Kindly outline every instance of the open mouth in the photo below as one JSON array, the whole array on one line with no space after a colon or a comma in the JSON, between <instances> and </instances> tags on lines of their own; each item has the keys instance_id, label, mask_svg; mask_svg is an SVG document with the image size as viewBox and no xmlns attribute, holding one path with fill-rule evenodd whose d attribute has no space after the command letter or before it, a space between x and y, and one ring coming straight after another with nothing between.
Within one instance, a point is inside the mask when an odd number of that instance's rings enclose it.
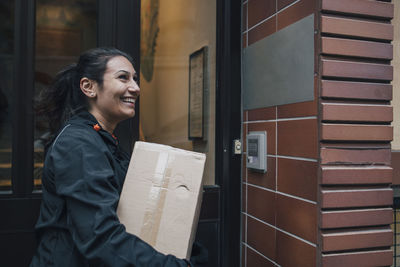
<instances>
[{"instance_id":1,"label":"open mouth","mask_svg":"<svg viewBox=\"0 0 400 267\"><path fill-rule=\"evenodd\" d=\"M122 100L124 103L135 104L136 100L136 98L130 97L123 97Z\"/></svg>"}]
</instances>

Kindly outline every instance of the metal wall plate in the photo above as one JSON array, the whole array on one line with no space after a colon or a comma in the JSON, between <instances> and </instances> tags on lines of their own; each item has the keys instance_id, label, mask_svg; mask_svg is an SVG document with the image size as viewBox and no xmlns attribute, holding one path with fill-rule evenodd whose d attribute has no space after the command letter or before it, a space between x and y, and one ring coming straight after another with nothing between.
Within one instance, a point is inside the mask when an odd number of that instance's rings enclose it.
<instances>
[{"instance_id":1,"label":"metal wall plate","mask_svg":"<svg viewBox=\"0 0 400 267\"><path fill-rule=\"evenodd\" d=\"M245 110L260 108L291 103L309 101L314 99L314 16L313 14L245 48L243 54L243 104Z\"/></svg>"}]
</instances>

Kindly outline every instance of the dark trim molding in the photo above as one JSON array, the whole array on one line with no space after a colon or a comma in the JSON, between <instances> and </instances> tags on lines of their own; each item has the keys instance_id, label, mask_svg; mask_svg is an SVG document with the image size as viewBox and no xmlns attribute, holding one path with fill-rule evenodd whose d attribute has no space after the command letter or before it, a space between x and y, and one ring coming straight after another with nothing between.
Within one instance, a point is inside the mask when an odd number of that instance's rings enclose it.
<instances>
[{"instance_id":1,"label":"dark trim molding","mask_svg":"<svg viewBox=\"0 0 400 267\"><path fill-rule=\"evenodd\" d=\"M218 125L216 132L216 182L221 188L221 230L220 234L221 246L221 259L220 266L228 267L240 266L240 231L241 219L240 214L241 192L241 155L235 155L232 148L234 139L239 139L241 135L241 1L219 0L217 6L217 72L216 125Z\"/></svg>"},{"instance_id":2,"label":"dark trim molding","mask_svg":"<svg viewBox=\"0 0 400 267\"><path fill-rule=\"evenodd\" d=\"M13 111L12 118L13 135L12 152L12 188L14 196L23 196L32 192L33 188L33 110L34 78L34 68L35 26L35 1L15 0L15 20L14 43L14 92L13 99L17 102L12 106ZM14 167L18 165L18 168Z\"/></svg>"},{"instance_id":3,"label":"dark trim molding","mask_svg":"<svg viewBox=\"0 0 400 267\"><path fill-rule=\"evenodd\" d=\"M215 266L220 266L220 234L219 236L220 228L220 207L219 203L220 195L220 189L218 185L205 185L204 188L203 198L199 221L197 228L196 238L195 241L198 242L207 248L208 252L208 263L206 266L214 267Z\"/></svg>"},{"instance_id":4,"label":"dark trim molding","mask_svg":"<svg viewBox=\"0 0 400 267\"><path fill-rule=\"evenodd\" d=\"M220 218L220 208L219 204L220 194L220 187L217 185L205 185L203 188L203 194L202 205L200 213L199 220L201 222L210 221L214 221L219 222Z\"/></svg>"},{"instance_id":5,"label":"dark trim molding","mask_svg":"<svg viewBox=\"0 0 400 267\"><path fill-rule=\"evenodd\" d=\"M116 42L116 30L115 32L116 24L116 17L115 13L116 7L116 0L97 0L97 12L98 16L97 29L97 46L101 47L104 46L115 46Z\"/></svg>"}]
</instances>

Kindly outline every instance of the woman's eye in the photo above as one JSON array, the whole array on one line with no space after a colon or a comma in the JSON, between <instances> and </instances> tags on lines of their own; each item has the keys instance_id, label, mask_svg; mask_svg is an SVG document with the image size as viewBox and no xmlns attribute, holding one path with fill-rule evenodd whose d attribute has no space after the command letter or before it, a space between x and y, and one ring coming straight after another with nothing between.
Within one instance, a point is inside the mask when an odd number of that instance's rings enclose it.
<instances>
[{"instance_id":1,"label":"woman's eye","mask_svg":"<svg viewBox=\"0 0 400 267\"><path fill-rule=\"evenodd\" d=\"M133 79L136 83L138 80L138 76L136 75L135 76L134 74Z\"/></svg>"},{"instance_id":2,"label":"woman's eye","mask_svg":"<svg viewBox=\"0 0 400 267\"><path fill-rule=\"evenodd\" d=\"M128 78L128 76L126 75L120 75L119 77L120 79L127 80Z\"/></svg>"}]
</instances>

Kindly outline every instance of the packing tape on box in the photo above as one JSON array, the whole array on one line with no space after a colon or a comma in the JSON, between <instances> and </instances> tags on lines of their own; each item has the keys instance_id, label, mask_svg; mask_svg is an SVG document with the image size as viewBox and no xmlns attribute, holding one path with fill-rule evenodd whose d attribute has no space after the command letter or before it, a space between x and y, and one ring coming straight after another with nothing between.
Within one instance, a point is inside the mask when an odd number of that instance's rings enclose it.
<instances>
[{"instance_id":1,"label":"packing tape on box","mask_svg":"<svg viewBox=\"0 0 400 267\"><path fill-rule=\"evenodd\" d=\"M165 203L169 182L171 175L172 170L167 168L169 157L168 152L160 152L154 174L153 184L150 188L146 205L146 211L144 215L140 236L150 244L150 245L155 246L160 225L162 214L163 208Z\"/></svg>"}]
</instances>

